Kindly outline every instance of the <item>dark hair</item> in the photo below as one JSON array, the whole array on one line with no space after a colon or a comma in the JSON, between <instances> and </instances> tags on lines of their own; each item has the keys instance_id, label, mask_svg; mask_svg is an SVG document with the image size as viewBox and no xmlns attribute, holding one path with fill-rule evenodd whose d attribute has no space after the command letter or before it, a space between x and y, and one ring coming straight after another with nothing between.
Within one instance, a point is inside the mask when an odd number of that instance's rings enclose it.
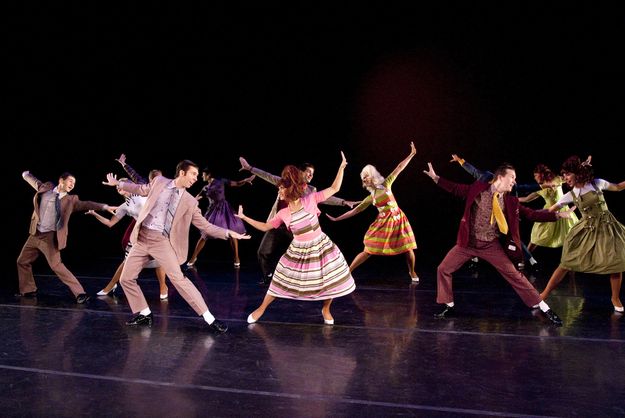
<instances>
[{"instance_id":1,"label":"dark hair","mask_svg":"<svg viewBox=\"0 0 625 418\"><path fill-rule=\"evenodd\" d=\"M565 160L561 167L561 174L571 173L575 175L575 179L576 183L585 184L591 182L594 178L594 174L593 169L590 163L582 162L580 158L576 155L573 155Z\"/></svg>"},{"instance_id":2,"label":"dark hair","mask_svg":"<svg viewBox=\"0 0 625 418\"><path fill-rule=\"evenodd\" d=\"M313 168L311 169L315 170L315 166L311 163L307 162L305 162L301 164L300 167L299 167L301 171L305 171L308 168Z\"/></svg>"},{"instance_id":3,"label":"dark hair","mask_svg":"<svg viewBox=\"0 0 625 418\"><path fill-rule=\"evenodd\" d=\"M65 180L70 176L75 178L75 176L69 172L63 172L59 177L59 179Z\"/></svg>"},{"instance_id":4,"label":"dark hair","mask_svg":"<svg viewBox=\"0 0 625 418\"><path fill-rule=\"evenodd\" d=\"M159 175L162 175L162 171L158 169L152 169L149 173L148 180L150 181L155 177Z\"/></svg>"},{"instance_id":5,"label":"dark hair","mask_svg":"<svg viewBox=\"0 0 625 418\"><path fill-rule=\"evenodd\" d=\"M302 171L294 165L288 165L283 168L281 175L281 178L278 183L278 186L286 189L284 194L285 200L292 201L302 197L307 186Z\"/></svg>"},{"instance_id":6,"label":"dark hair","mask_svg":"<svg viewBox=\"0 0 625 418\"><path fill-rule=\"evenodd\" d=\"M188 171L189 167L193 167L198 168L198 165L189 160L182 160L177 164L176 169L176 174L175 178L179 176L180 171L184 171L185 173Z\"/></svg>"},{"instance_id":7,"label":"dark hair","mask_svg":"<svg viewBox=\"0 0 625 418\"><path fill-rule=\"evenodd\" d=\"M533 171L534 174L539 174L540 178L540 183L543 183L552 181L556 176L553 172L547 165L543 164L537 164Z\"/></svg>"},{"instance_id":8,"label":"dark hair","mask_svg":"<svg viewBox=\"0 0 625 418\"><path fill-rule=\"evenodd\" d=\"M507 171L510 170L516 171L514 167L509 163L504 162L498 166L494 173L494 179L495 179L499 176L505 176Z\"/></svg>"},{"instance_id":9,"label":"dark hair","mask_svg":"<svg viewBox=\"0 0 625 418\"><path fill-rule=\"evenodd\" d=\"M204 174L204 173L208 175L211 175L212 173L209 167L207 165L206 167L202 169L201 173Z\"/></svg>"}]
</instances>

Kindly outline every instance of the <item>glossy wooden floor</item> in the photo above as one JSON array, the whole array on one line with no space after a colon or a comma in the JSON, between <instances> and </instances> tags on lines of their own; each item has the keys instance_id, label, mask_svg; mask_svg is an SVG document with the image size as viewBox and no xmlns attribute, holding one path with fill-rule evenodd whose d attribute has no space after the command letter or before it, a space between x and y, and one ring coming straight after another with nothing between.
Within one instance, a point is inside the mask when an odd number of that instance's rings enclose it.
<instances>
[{"instance_id":1,"label":"glossy wooden floor","mask_svg":"<svg viewBox=\"0 0 625 418\"><path fill-rule=\"evenodd\" d=\"M226 334L213 335L171 286L169 301L159 302L157 283L149 269L140 280L156 319L152 327L130 328L123 324L131 315L121 290L113 297L94 297L85 305L78 305L43 263L35 267L40 295L35 299L18 299L7 286L0 297L1 333L0 346L0 409L2 416L174 417L289 417L500 416L625 417L625 320L611 309L608 278L580 275L566 280L548 301L566 324L560 328L552 327L544 316L525 307L509 287L485 265L477 272L461 270L454 281L458 318L441 320L432 317L439 308L435 302L435 266L419 265L420 284L412 285L400 260L388 259L364 264L357 272L357 292L333 302L334 327L323 325L320 303L277 300L257 324L248 325L244 319L260 303L266 288L256 283L259 277L254 262L245 263L239 272L228 263L207 262L189 273L205 297L212 312L231 327ZM92 295L105 285L119 260L101 260L86 267L70 266ZM549 271L534 276L536 288L542 289Z\"/></svg>"}]
</instances>

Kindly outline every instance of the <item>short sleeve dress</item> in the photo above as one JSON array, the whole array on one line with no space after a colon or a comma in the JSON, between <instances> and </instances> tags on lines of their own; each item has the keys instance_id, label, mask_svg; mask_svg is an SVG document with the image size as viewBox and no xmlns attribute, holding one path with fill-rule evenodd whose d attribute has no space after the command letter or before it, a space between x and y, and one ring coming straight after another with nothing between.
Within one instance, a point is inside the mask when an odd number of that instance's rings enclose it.
<instances>
[{"instance_id":1,"label":"short sleeve dress","mask_svg":"<svg viewBox=\"0 0 625 418\"><path fill-rule=\"evenodd\" d=\"M600 274L611 274L625 271L625 227L613 215L608 209L603 193L594 180L592 184L594 190L580 195L575 194L575 188L571 193L573 201L582 214L581 220L574 225L565 239L560 266L565 269L580 272Z\"/></svg>"},{"instance_id":2,"label":"short sleeve dress","mask_svg":"<svg viewBox=\"0 0 625 418\"><path fill-rule=\"evenodd\" d=\"M293 239L284 255L280 258L267 293L275 297L302 300L318 300L331 299L347 295L355 290L355 283L343 254L340 250L321 229L318 218L319 211L317 204L324 199L323 192L315 192L301 198L302 208L290 213L289 207L283 208L268 222L275 228L284 223L293 234Z\"/></svg>"},{"instance_id":3,"label":"short sleeve dress","mask_svg":"<svg viewBox=\"0 0 625 418\"><path fill-rule=\"evenodd\" d=\"M244 225L240 218L236 217L230 205L226 200L225 195L225 186L230 183L230 180L223 178L214 178L211 182L204 187L202 191L208 200L209 204L204 216L208 221L217 226L234 231L241 234L245 234L246 230ZM209 238L205 234L201 234L203 239Z\"/></svg>"},{"instance_id":4,"label":"short sleeve dress","mask_svg":"<svg viewBox=\"0 0 625 418\"><path fill-rule=\"evenodd\" d=\"M570 218L561 218L554 222L535 222L532 228L531 235L531 242L539 246L551 248L558 248L563 246L564 240L573 226L579 221L575 213L572 213ZM548 209L560 200L563 195L562 185L560 183L555 187L548 187L536 192L545 200L544 209ZM566 210L565 207L560 210Z\"/></svg>"},{"instance_id":5,"label":"short sleeve dress","mask_svg":"<svg viewBox=\"0 0 625 418\"><path fill-rule=\"evenodd\" d=\"M366 198L360 205L368 205L372 203L378 210L378 216L369 227L364 236L364 251L368 254L390 256L404 253L410 250L417 248L415 237L412 229L407 217L399 207L391 190L391 186L396 177L390 174L385 180L380 188Z\"/></svg>"}]
</instances>

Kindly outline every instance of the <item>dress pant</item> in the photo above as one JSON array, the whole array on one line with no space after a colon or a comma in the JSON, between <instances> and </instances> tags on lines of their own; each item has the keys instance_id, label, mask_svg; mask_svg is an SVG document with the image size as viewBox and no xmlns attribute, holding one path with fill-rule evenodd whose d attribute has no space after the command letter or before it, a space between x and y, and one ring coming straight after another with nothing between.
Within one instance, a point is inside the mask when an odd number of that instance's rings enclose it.
<instances>
[{"instance_id":1,"label":"dress pant","mask_svg":"<svg viewBox=\"0 0 625 418\"><path fill-rule=\"evenodd\" d=\"M175 253L168 238L159 232L142 227L139 232L138 240L132 247L126 259L120 278L120 283L125 293L132 312L137 313L149 306L137 281L138 275L145 266L153 259L161 266L178 292L199 316L209 310L199 291L188 278L183 275Z\"/></svg>"},{"instance_id":2,"label":"dress pant","mask_svg":"<svg viewBox=\"0 0 625 418\"><path fill-rule=\"evenodd\" d=\"M453 303L452 274L462 267L463 264L473 257L477 257L491 264L510 284L526 305L530 307L534 306L541 301L539 293L522 273L518 271L503 250L498 239L490 242L482 241L478 241L474 246L462 247L455 245L447 254L437 269L437 303Z\"/></svg>"},{"instance_id":3,"label":"dress pant","mask_svg":"<svg viewBox=\"0 0 625 418\"><path fill-rule=\"evenodd\" d=\"M49 266L62 282L67 285L75 297L80 294L85 293L84 289L77 279L62 262L60 251L55 241L56 232L52 231L43 233L37 231L36 235L30 235L25 243L17 260L17 265L19 281L19 292L23 294L37 290L32 270L32 264L38 257L40 252L44 255Z\"/></svg>"},{"instance_id":4,"label":"dress pant","mask_svg":"<svg viewBox=\"0 0 625 418\"><path fill-rule=\"evenodd\" d=\"M279 227L265 232L262 239L257 252L258 261L262 272L265 277L273 273L280 258L286 251L293 238L292 234L284 224Z\"/></svg>"}]
</instances>

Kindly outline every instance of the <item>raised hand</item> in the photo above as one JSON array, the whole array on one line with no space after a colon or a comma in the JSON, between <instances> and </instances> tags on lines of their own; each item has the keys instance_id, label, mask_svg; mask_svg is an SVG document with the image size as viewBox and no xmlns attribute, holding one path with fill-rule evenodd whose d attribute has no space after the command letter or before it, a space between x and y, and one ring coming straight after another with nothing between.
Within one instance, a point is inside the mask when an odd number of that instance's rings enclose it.
<instances>
[{"instance_id":1,"label":"raised hand","mask_svg":"<svg viewBox=\"0 0 625 418\"><path fill-rule=\"evenodd\" d=\"M103 181L102 184L110 186L117 186L119 183L115 174L111 173L109 173L106 175L107 181Z\"/></svg>"},{"instance_id":2,"label":"raised hand","mask_svg":"<svg viewBox=\"0 0 625 418\"><path fill-rule=\"evenodd\" d=\"M241 157L239 157L239 161L241 165L241 167L239 170L239 171L248 170L248 172L252 168L245 158Z\"/></svg>"},{"instance_id":3,"label":"raised hand","mask_svg":"<svg viewBox=\"0 0 625 418\"><path fill-rule=\"evenodd\" d=\"M428 162L428 168L427 172L426 170L422 171L432 179L432 180L437 181L439 176L436 174L431 163L432 162Z\"/></svg>"},{"instance_id":4,"label":"raised hand","mask_svg":"<svg viewBox=\"0 0 625 418\"><path fill-rule=\"evenodd\" d=\"M345 156L343 152L344 151L340 151L342 160L340 166L341 167L343 168L346 167L347 163L346 157Z\"/></svg>"},{"instance_id":5,"label":"raised hand","mask_svg":"<svg viewBox=\"0 0 625 418\"><path fill-rule=\"evenodd\" d=\"M122 153L119 158L115 159L118 162L123 166L125 166L126 157L124 153Z\"/></svg>"},{"instance_id":6,"label":"raised hand","mask_svg":"<svg viewBox=\"0 0 625 418\"><path fill-rule=\"evenodd\" d=\"M452 160L451 158L450 162L457 162L461 165L463 165L465 161L464 159L460 157L456 154L452 154Z\"/></svg>"}]
</instances>

